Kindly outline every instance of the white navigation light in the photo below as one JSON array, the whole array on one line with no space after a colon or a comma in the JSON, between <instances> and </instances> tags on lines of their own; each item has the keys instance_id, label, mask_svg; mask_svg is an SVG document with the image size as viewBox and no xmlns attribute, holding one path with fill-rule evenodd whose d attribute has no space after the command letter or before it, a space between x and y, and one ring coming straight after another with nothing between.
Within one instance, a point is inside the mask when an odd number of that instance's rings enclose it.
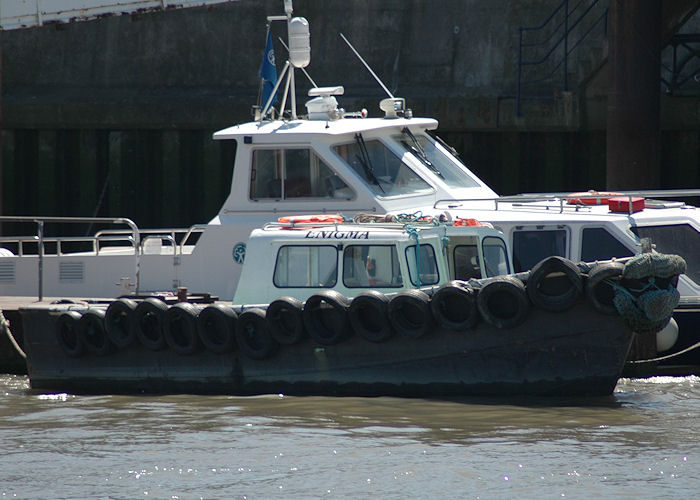
<instances>
[{"instance_id":1,"label":"white navigation light","mask_svg":"<svg viewBox=\"0 0 700 500\"><path fill-rule=\"evenodd\" d=\"M385 118L397 118L399 114L403 114L405 110L405 99L392 97L390 98L386 98L381 101L379 105L380 109L385 113Z\"/></svg>"},{"instance_id":2,"label":"white navigation light","mask_svg":"<svg viewBox=\"0 0 700 500\"><path fill-rule=\"evenodd\" d=\"M310 40L309 23L304 17L296 17L291 19L288 26L289 46L289 62L296 68L302 68L308 66L311 58L310 51Z\"/></svg>"}]
</instances>

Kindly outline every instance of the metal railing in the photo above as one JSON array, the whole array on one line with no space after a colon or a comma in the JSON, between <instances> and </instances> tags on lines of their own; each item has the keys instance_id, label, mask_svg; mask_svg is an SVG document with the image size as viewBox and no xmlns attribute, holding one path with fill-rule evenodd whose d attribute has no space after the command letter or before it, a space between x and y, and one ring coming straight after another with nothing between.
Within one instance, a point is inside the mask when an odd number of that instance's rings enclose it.
<instances>
[{"instance_id":1,"label":"metal railing","mask_svg":"<svg viewBox=\"0 0 700 500\"><path fill-rule=\"evenodd\" d=\"M700 92L700 34L677 34L672 37L669 45L672 47L672 56L671 67L662 64L662 82L666 87L667 93L673 96L687 96L685 95L697 96Z\"/></svg>"},{"instance_id":2,"label":"metal railing","mask_svg":"<svg viewBox=\"0 0 700 500\"><path fill-rule=\"evenodd\" d=\"M199 224L186 228L158 228L154 229L140 230L141 239L142 241L141 245L143 248L143 241L147 240L160 238L168 241L173 248L174 255L183 255L184 250L191 238L204 232L207 227L205 224ZM96 232L95 237L102 241L106 241L109 236L119 237L127 234L127 231L118 229L107 229Z\"/></svg>"},{"instance_id":3,"label":"metal railing","mask_svg":"<svg viewBox=\"0 0 700 500\"><path fill-rule=\"evenodd\" d=\"M68 243L86 242L92 245L93 251L97 254L100 248L99 241L123 241L133 247L135 259L135 287L137 295L139 290L140 260L140 231L134 222L128 218L84 217L48 217L26 216L0 216L0 222L27 223L35 223L37 231L36 236L26 237L20 236L0 237L0 243L13 243L17 245L19 257L24 255L24 246L29 243L37 244L38 266L38 299L43 301L43 277L45 246L48 243L56 243L56 255L62 255L62 245ZM77 237L73 236L63 237L45 237L44 232L46 223L70 224L77 223L120 224L129 226L129 230L107 235L98 233L92 236Z\"/></svg>"},{"instance_id":4,"label":"metal railing","mask_svg":"<svg viewBox=\"0 0 700 500\"><path fill-rule=\"evenodd\" d=\"M579 0L571 9L569 0L563 0L539 26L519 26L517 82L516 87L516 116L520 116L521 102L523 98L523 87L549 82L553 82L553 77L561 69L562 75L561 88L565 91L569 90L569 56L592 32L602 22L604 36L607 36L607 6L602 13L593 12L597 17L591 21L588 17L601 0L591 0L586 8L584 0ZM544 75L526 79L523 75L523 67L542 67L548 64L543 71ZM535 41L526 41L526 33L543 33L545 29L550 31L542 39ZM582 25L585 19L590 23L586 26ZM526 56L525 51L536 54ZM571 35L578 28L580 32ZM558 52L560 59L555 59Z\"/></svg>"},{"instance_id":5,"label":"metal railing","mask_svg":"<svg viewBox=\"0 0 700 500\"><path fill-rule=\"evenodd\" d=\"M434 203L433 208L442 209L470 208L462 205L466 203L473 203L477 202L488 203L493 203L493 210L499 210L499 204L507 204L511 207L526 207L531 208L535 202L548 202L551 204L541 207L548 210L553 207L558 208L560 214L568 207L575 211L577 211L586 206L569 201L584 198L601 200L605 198L616 197L622 197L627 198L629 205L628 212L632 214L632 202L633 198L657 199L700 198L700 189L670 189L663 190L618 191L614 193L579 192L527 193L491 198L440 199Z\"/></svg>"}]
</instances>

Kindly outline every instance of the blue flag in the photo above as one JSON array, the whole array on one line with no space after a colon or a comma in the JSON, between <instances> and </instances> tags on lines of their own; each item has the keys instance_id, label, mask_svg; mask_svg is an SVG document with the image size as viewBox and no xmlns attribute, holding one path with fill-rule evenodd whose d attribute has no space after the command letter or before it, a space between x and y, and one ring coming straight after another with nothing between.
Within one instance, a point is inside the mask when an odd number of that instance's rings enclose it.
<instances>
[{"instance_id":1,"label":"blue flag","mask_svg":"<svg viewBox=\"0 0 700 500\"><path fill-rule=\"evenodd\" d=\"M262 99L261 106L265 106L277 82L277 76L274 51L271 32L268 29L267 41L261 68L260 75L263 82ZM276 94L272 102L273 103L277 102L277 96Z\"/></svg>"}]
</instances>

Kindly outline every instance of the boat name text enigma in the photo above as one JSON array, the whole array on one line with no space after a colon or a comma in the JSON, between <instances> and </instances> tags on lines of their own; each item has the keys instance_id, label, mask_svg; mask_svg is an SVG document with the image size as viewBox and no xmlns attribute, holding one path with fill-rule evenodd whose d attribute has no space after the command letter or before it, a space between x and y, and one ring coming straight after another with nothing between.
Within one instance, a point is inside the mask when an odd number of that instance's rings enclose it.
<instances>
[{"instance_id":1,"label":"boat name text enigma","mask_svg":"<svg viewBox=\"0 0 700 500\"><path fill-rule=\"evenodd\" d=\"M305 238L320 239L369 239L369 231L309 231L305 236Z\"/></svg>"}]
</instances>

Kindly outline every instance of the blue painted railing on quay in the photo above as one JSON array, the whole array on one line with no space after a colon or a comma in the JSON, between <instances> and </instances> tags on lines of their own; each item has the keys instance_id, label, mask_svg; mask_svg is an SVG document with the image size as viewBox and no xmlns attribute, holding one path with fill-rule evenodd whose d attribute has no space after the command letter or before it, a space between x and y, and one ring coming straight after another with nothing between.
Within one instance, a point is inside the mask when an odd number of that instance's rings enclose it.
<instances>
[{"instance_id":1,"label":"blue painted railing on quay","mask_svg":"<svg viewBox=\"0 0 700 500\"><path fill-rule=\"evenodd\" d=\"M572 8L570 0L562 0L539 26L519 26L517 83L516 92L516 115L520 116L521 102L525 97L523 89L548 82L556 89L559 85L555 76L561 71L561 88L565 91L569 90L569 61L571 53L600 25L602 25L603 36L607 37L607 17L608 11L607 2L603 0L579 0ZM526 78L522 73L525 67L533 69ZM529 40L539 36L535 42Z\"/></svg>"}]
</instances>

